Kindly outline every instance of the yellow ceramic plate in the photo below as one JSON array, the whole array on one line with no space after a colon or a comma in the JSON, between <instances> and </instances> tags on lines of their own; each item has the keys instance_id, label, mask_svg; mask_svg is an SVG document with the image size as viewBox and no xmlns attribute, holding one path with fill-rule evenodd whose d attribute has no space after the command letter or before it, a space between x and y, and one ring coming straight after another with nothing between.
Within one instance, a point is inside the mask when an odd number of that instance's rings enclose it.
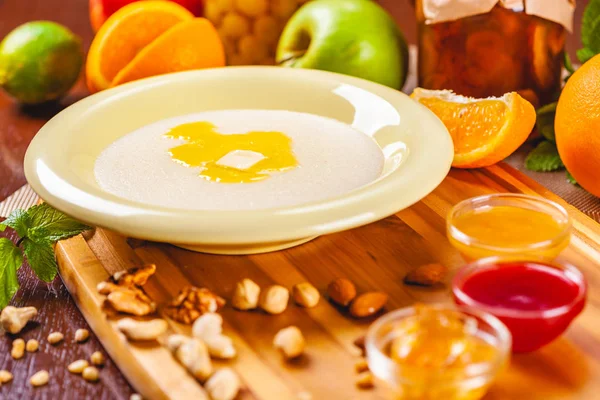
<instances>
[{"instance_id":1,"label":"yellow ceramic plate","mask_svg":"<svg viewBox=\"0 0 600 400\"><path fill-rule=\"evenodd\" d=\"M44 126L31 143L25 158L25 172L28 181L41 198L56 208L85 222L137 238L166 242L201 251L230 254L270 251L302 243L316 236L349 229L381 219L414 204L433 190L448 173L453 157L453 145L446 128L430 111L398 91L360 79L322 71L264 67L229 67L217 69L178 73L142 80L93 95L64 110ZM95 180L93 169L96 158L110 143L138 128L166 118L203 111L224 109L281 109L314 114L339 120L374 138L385 154L385 166L381 177L373 183L332 199L290 207L261 210L219 211L192 211L148 205L120 198L101 190Z\"/></svg>"}]
</instances>

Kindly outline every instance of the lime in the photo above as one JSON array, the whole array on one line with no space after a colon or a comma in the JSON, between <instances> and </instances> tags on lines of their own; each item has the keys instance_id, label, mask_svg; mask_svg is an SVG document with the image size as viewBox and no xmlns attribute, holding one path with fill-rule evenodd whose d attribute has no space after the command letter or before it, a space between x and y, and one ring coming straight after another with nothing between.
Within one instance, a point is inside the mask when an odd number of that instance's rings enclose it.
<instances>
[{"instance_id":1,"label":"lime","mask_svg":"<svg viewBox=\"0 0 600 400\"><path fill-rule=\"evenodd\" d=\"M36 21L21 25L7 35L0 44L0 87L21 102L28 104L36 104L55 99L66 93L78 79L83 62L83 52L80 38L65 27L57 23L46 21Z\"/></svg>"}]
</instances>

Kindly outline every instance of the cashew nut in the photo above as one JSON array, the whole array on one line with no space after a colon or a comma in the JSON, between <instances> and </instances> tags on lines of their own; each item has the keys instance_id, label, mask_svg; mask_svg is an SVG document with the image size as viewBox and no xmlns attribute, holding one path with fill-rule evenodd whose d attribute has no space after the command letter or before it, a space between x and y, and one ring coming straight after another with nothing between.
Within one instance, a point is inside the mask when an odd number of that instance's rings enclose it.
<instances>
[{"instance_id":1,"label":"cashew nut","mask_svg":"<svg viewBox=\"0 0 600 400\"><path fill-rule=\"evenodd\" d=\"M0 322L4 330L12 334L16 334L20 332L25 326L29 321L37 315L37 309L34 307L26 307L18 308L11 306L6 306L2 311L0 315Z\"/></svg>"},{"instance_id":2,"label":"cashew nut","mask_svg":"<svg viewBox=\"0 0 600 400\"><path fill-rule=\"evenodd\" d=\"M212 363L206 346L200 339L194 338L190 338L178 347L175 353L176 359L197 379L203 383L212 373Z\"/></svg>"},{"instance_id":3,"label":"cashew nut","mask_svg":"<svg viewBox=\"0 0 600 400\"><path fill-rule=\"evenodd\" d=\"M123 318L117 322L117 327L128 339L136 341L142 341L155 340L168 329L168 323L162 319L155 319L148 321L138 321L131 318Z\"/></svg>"},{"instance_id":4,"label":"cashew nut","mask_svg":"<svg viewBox=\"0 0 600 400\"><path fill-rule=\"evenodd\" d=\"M192 330L193 336L202 340L206 345L209 351L210 355L217 358L226 359L234 358L236 355L236 351L231 339L225 335L222 334L222 327L223 319L219 314L213 313L206 313L197 319L194 323Z\"/></svg>"}]
</instances>

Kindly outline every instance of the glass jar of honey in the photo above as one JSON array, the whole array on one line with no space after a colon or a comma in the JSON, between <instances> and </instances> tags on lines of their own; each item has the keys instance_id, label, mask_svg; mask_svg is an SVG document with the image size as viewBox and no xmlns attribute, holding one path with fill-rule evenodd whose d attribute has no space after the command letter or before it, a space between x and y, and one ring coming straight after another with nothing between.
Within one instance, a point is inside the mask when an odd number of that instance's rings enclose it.
<instances>
[{"instance_id":1,"label":"glass jar of honey","mask_svg":"<svg viewBox=\"0 0 600 400\"><path fill-rule=\"evenodd\" d=\"M560 89L566 31L571 29L574 6L570 0L557 0L550 2L539 0L417 0L416 7L419 35L419 86L429 89L450 89L459 94L478 98L502 95L507 92L517 91L536 106L554 101Z\"/></svg>"},{"instance_id":2,"label":"glass jar of honey","mask_svg":"<svg viewBox=\"0 0 600 400\"><path fill-rule=\"evenodd\" d=\"M308 0L205 0L205 16L215 25L224 44L228 65L275 65L275 53L280 34L289 19L298 8Z\"/></svg>"}]
</instances>

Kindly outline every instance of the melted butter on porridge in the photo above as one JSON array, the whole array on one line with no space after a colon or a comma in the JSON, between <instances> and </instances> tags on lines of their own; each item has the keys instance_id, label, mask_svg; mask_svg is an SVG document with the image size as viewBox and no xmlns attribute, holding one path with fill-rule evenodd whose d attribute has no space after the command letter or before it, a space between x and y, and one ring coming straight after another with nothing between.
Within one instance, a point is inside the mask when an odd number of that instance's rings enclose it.
<instances>
[{"instance_id":1,"label":"melted butter on porridge","mask_svg":"<svg viewBox=\"0 0 600 400\"><path fill-rule=\"evenodd\" d=\"M339 121L311 114L277 110L223 110L197 113L162 120L142 127L116 140L101 152L95 161L94 174L100 188L116 196L141 203L180 209L199 210L240 210L273 208L297 205L333 198L375 181L382 173L384 159L382 151L372 138Z\"/></svg>"},{"instance_id":2,"label":"melted butter on porridge","mask_svg":"<svg viewBox=\"0 0 600 400\"><path fill-rule=\"evenodd\" d=\"M164 136L173 139L180 139L187 142L169 150L172 159L190 167L201 167L200 177L213 182L230 183L243 183L256 182L266 179L274 172L282 172L297 167L298 163L293 153L291 139L282 132L272 131L253 131L245 133L221 134L215 125L207 121L199 121L176 126Z\"/></svg>"}]
</instances>

